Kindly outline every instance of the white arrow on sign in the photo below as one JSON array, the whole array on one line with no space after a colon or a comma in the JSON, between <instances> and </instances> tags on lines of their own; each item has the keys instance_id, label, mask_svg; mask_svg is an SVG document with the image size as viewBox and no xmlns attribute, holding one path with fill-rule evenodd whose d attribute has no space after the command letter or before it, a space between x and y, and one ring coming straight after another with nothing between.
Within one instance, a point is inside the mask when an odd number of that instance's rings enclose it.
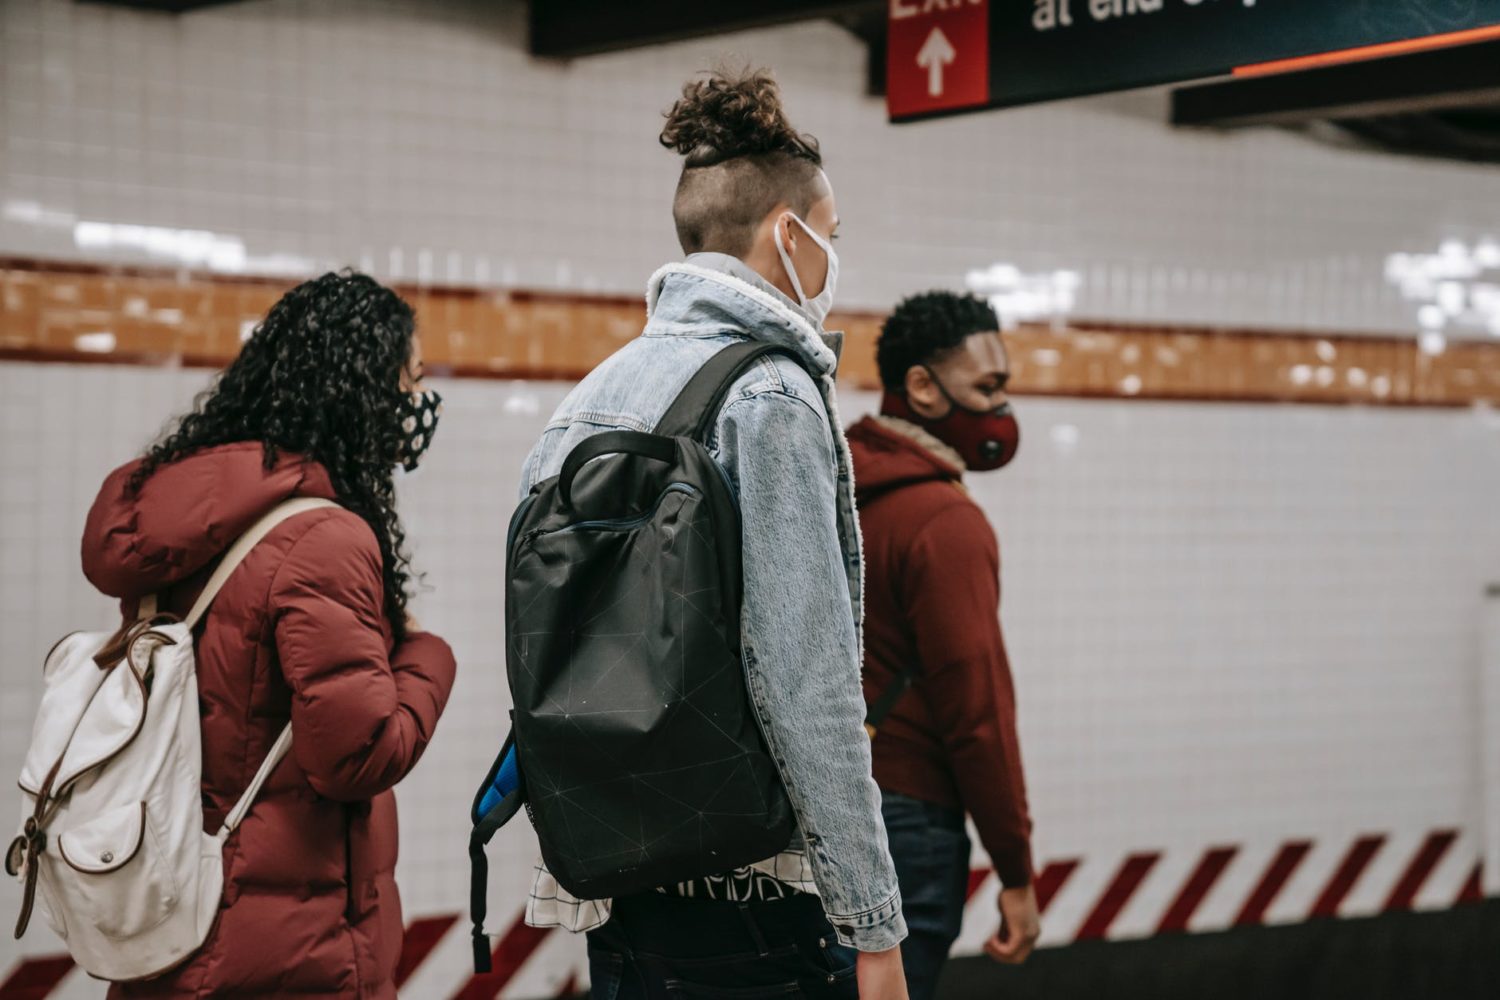
<instances>
[{"instance_id":1,"label":"white arrow on sign","mask_svg":"<svg viewBox=\"0 0 1500 1000\"><path fill-rule=\"evenodd\" d=\"M946 66L954 61L957 53L949 40L939 27L934 27L917 54L916 61L918 66L928 70L928 92L930 97L939 97L943 91L943 73Z\"/></svg>"}]
</instances>

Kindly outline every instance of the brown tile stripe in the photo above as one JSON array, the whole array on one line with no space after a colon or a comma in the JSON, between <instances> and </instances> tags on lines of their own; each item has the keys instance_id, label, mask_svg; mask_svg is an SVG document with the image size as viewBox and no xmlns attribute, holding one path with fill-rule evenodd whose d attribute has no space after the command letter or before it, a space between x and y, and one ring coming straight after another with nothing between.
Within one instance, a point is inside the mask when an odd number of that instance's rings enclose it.
<instances>
[{"instance_id":1,"label":"brown tile stripe","mask_svg":"<svg viewBox=\"0 0 1500 1000\"><path fill-rule=\"evenodd\" d=\"M1059 331L1026 327L1009 335L1016 393L1083 397L1434 406L1500 405L1500 342L1453 343L1438 357L1423 356L1412 340L1360 335L1321 336L1272 331L1153 328L1090 322ZM242 330L262 317L291 281L182 272L149 268L112 268L0 258L0 358L220 367L235 355ZM430 369L467 378L577 379L638 333L645 317L640 299L456 288L400 288L416 309ZM829 321L849 334L841 375L853 386L876 387L874 344L882 317L876 313L842 313ZM116 348L104 354L79 350L80 335L112 332Z\"/></svg>"}]
</instances>

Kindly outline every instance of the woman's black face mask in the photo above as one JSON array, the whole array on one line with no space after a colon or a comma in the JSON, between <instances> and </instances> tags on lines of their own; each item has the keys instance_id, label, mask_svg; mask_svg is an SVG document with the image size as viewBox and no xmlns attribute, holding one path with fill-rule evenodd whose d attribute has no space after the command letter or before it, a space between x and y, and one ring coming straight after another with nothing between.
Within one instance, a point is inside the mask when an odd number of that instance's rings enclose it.
<instances>
[{"instance_id":1,"label":"woman's black face mask","mask_svg":"<svg viewBox=\"0 0 1500 1000\"><path fill-rule=\"evenodd\" d=\"M429 447L441 414L442 398L436 391L427 390L404 395L400 409L402 439L397 458L406 472L416 470L422 456Z\"/></svg>"}]
</instances>

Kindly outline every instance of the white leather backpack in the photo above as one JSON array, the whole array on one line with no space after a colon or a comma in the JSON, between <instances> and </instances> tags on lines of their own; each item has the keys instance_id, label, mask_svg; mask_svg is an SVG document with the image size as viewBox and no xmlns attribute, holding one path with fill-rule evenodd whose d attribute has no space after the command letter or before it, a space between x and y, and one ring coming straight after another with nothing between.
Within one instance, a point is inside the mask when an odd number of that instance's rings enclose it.
<instances>
[{"instance_id":1,"label":"white leather backpack","mask_svg":"<svg viewBox=\"0 0 1500 1000\"><path fill-rule=\"evenodd\" d=\"M156 612L155 597L143 599L140 620L111 633L79 631L60 640L44 665L45 688L19 781L23 794L22 827L6 853L5 870L23 882L23 902L15 936L23 934L38 896L48 923L65 942L76 963L96 977L116 982L160 976L192 955L206 937L219 910L223 881L222 846L249 810L267 777L290 749L292 734L288 724L216 835L205 834L201 792L201 744L193 633L223 585L253 547L281 522L312 509L337 506L327 500L297 499L283 503L250 528L227 552L185 620Z\"/></svg>"}]
</instances>

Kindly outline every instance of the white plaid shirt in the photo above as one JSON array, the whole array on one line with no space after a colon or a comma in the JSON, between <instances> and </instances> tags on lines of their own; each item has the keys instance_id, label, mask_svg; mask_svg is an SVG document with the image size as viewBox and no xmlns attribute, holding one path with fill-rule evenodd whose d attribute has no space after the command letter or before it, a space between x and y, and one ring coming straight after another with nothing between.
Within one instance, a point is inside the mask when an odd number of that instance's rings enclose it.
<instances>
[{"instance_id":1,"label":"white plaid shirt","mask_svg":"<svg viewBox=\"0 0 1500 1000\"><path fill-rule=\"evenodd\" d=\"M561 887L542 861L538 860L534 868L533 883L526 910L526 924L539 928L560 928L576 934L596 929L610 920L612 900L580 900ZM730 876L748 876L751 872L763 874L795 891L816 895L817 889L812 876L811 866L804 852L788 850L768 859L735 871Z\"/></svg>"}]
</instances>

